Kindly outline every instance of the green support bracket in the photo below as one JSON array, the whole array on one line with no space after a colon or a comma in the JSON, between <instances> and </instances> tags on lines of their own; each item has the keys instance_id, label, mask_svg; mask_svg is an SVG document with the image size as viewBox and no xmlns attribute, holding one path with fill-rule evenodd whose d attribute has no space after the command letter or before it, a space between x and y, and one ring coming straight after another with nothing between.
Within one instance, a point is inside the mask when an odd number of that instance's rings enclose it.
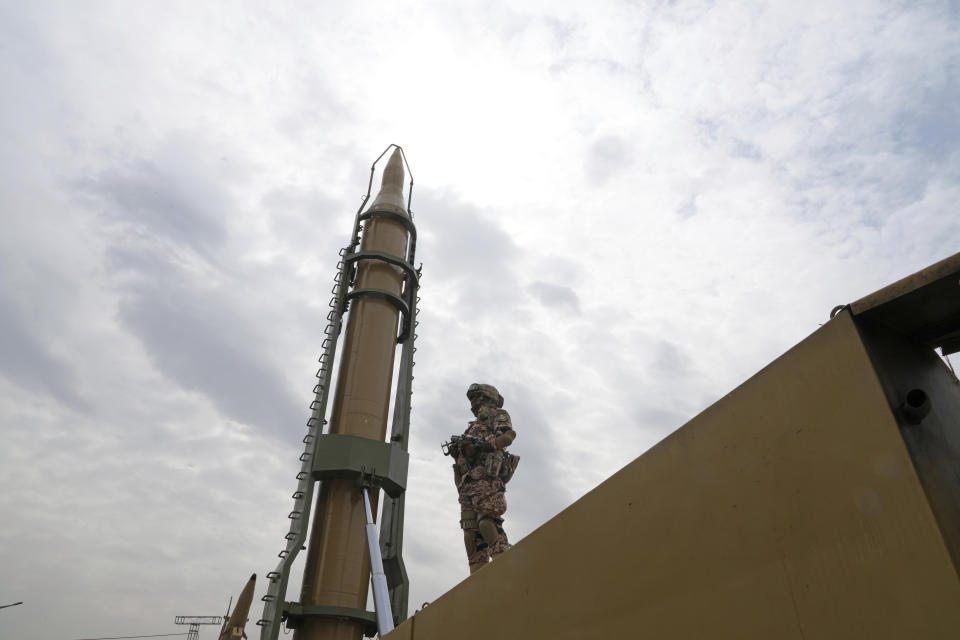
<instances>
[{"instance_id":1,"label":"green support bracket","mask_svg":"<svg viewBox=\"0 0 960 640\"><path fill-rule=\"evenodd\" d=\"M331 478L353 478L359 482L372 477L374 484L380 485L389 496L395 498L404 493L406 485L409 459L409 454L396 442L383 442L361 437L343 434L323 434L318 436L313 459L312 471L315 478L319 480Z\"/></svg>"},{"instance_id":2,"label":"green support bracket","mask_svg":"<svg viewBox=\"0 0 960 640\"><path fill-rule=\"evenodd\" d=\"M363 633L365 637L373 637L377 632L377 621L375 613L360 609L336 606L313 606L290 602L286 602L283 608L287 623L287 627L291 629L299 629L303 620L312 617L359 622L363 624Z\"/></svg>"}]
</instances>

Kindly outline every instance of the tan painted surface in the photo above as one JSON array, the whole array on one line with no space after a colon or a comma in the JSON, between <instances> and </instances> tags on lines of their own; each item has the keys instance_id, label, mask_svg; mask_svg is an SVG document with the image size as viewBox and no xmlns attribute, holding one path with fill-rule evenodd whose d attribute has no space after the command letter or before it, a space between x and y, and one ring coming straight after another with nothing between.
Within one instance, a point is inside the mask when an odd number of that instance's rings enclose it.
<instances>
[{"instance_id":1,"label":"tan painted surface","mask_svg":"<svg viewBox=\"0 0 960 640\"><path fill-rule=\"evenodd\" d=\"M875 307L910 293L941 278L954 274L960 270L960 252L951 256L885 287L850 304L852 314L857 315Z\"/></svg>"},{"instance_id":2,"label":"tan painted surface","mask_svg":"<svg viewBox=\"0 0 960 640\"><path fill-rule=\"evenodd\" d=\"M527 638L750 638L807 639L896 638L955 639L960 629L960 583L883 394L848 312L843 313L477 573L418 613L397 631L412 640Z\"/></svg>"},{"instance_id":3,"label":"tan painted surface","mask_svg":"<svg viewBox=\"0 0 960 640\"><path fill-rule=\"evenodd\" d=\"M414 621L413 618L408 618L392 632L389 635L390 640L412 640L413 626ZM452 634L448 637L456 638L456 634Z\"/></svg>"},{"instance_id":4,"label":"tan painted surface","mask_svg":"<svg viewBox=\"0 0 960 640\"><path fill-rule=\"evenodd\" d=\"M330 433L355 435L381 441L385 439L399 316L397 309L389 302L369 297L358 297L352 301L330 423ZM324 481L318 497L305 565L300 601L304 605L329 605L366 609L370 564L365 535L366 518L361 494L350 480ZM407 232L400 223L382 218L366 220L360 249L379 251L401 257L406 257ZM382 186L370 209L385 209L406 215L402 192L403 174L401 153L396 149L389 160L383 174ZM359 640L363 631L360 623L308 617L298 633L298 640ZM400 295L403 275L399 268L379 261L365 260L358 265L356 288L377 288ZM371 495L372 509L376 513L376 496Z\"/></svg>"}]
</instances>

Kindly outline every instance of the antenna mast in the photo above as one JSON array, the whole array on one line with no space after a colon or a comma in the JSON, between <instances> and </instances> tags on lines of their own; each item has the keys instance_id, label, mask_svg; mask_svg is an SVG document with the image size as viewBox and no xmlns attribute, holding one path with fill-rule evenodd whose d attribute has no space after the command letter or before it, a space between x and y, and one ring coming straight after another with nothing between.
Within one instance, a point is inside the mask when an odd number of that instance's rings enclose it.
<instances>
[{"instance_id":1,"label":"antenna mast","mask_svg":"<svg viewBox=\"0 0 960 640\"><path fill-rule=\"evenodd\" d=\"M180 625L190 625L187 634L187 640L198 640L199 634L199 629L200 625L221 625L223 621L222 616L175 616L175 624Z\"/></svg>"}]
</instances>

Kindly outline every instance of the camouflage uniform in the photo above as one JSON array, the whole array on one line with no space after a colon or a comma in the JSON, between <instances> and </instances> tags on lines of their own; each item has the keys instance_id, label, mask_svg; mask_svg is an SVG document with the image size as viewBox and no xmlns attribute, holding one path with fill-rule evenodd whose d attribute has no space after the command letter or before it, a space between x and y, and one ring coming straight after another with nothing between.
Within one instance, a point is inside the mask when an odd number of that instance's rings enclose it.
<instances>
[{"instance_id":1,"label":"camouflage uniform","mask_svg":"<svg viewBox=\"0 0 960 640\"><path fill-rule=\"evenodd\" d=\"M454 467L461 509L461 522L471 573L488 563L492 557L510 548L504 529L502 517L506 510L505 489L500 470L505 458L504 450L515 438L509 413L501 408L503 399L491 385L471 385L468 397L477 419L469 423L464 435L484 441L485 445L478 447L467 445L459 449Z\"/></svg>"}]
</instances>

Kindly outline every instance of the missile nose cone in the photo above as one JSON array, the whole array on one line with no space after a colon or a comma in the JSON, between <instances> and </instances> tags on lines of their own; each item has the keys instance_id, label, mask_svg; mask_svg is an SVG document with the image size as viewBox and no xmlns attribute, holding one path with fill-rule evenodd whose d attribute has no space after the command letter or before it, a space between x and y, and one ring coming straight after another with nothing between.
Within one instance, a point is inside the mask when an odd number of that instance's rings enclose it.
<instances>
[{"instance_id":1,"label":"missile nose cone","mask_svg":"<svg viewBox=\"0 0 960 640\"><path fill-rule=\"evenodd\" d=\"M384 170L382 181L382 187L388 186L403 189L404 172L401 152L399 148L395 148L388 161Z\"/></svg>"},{"instance_id":2,"label":"missile nose cone","mask_svg":"<svg viewBox=\"0 0 960 640\"><path fill-rule=\"evenodd\" d=\"M385 209L406 214L406 205L403 195L403 183L405 175L403 164L403 158L399 147L396 147L391 155L383 171L381 188L369 209Z\"/></svg>"}]
</instances>

